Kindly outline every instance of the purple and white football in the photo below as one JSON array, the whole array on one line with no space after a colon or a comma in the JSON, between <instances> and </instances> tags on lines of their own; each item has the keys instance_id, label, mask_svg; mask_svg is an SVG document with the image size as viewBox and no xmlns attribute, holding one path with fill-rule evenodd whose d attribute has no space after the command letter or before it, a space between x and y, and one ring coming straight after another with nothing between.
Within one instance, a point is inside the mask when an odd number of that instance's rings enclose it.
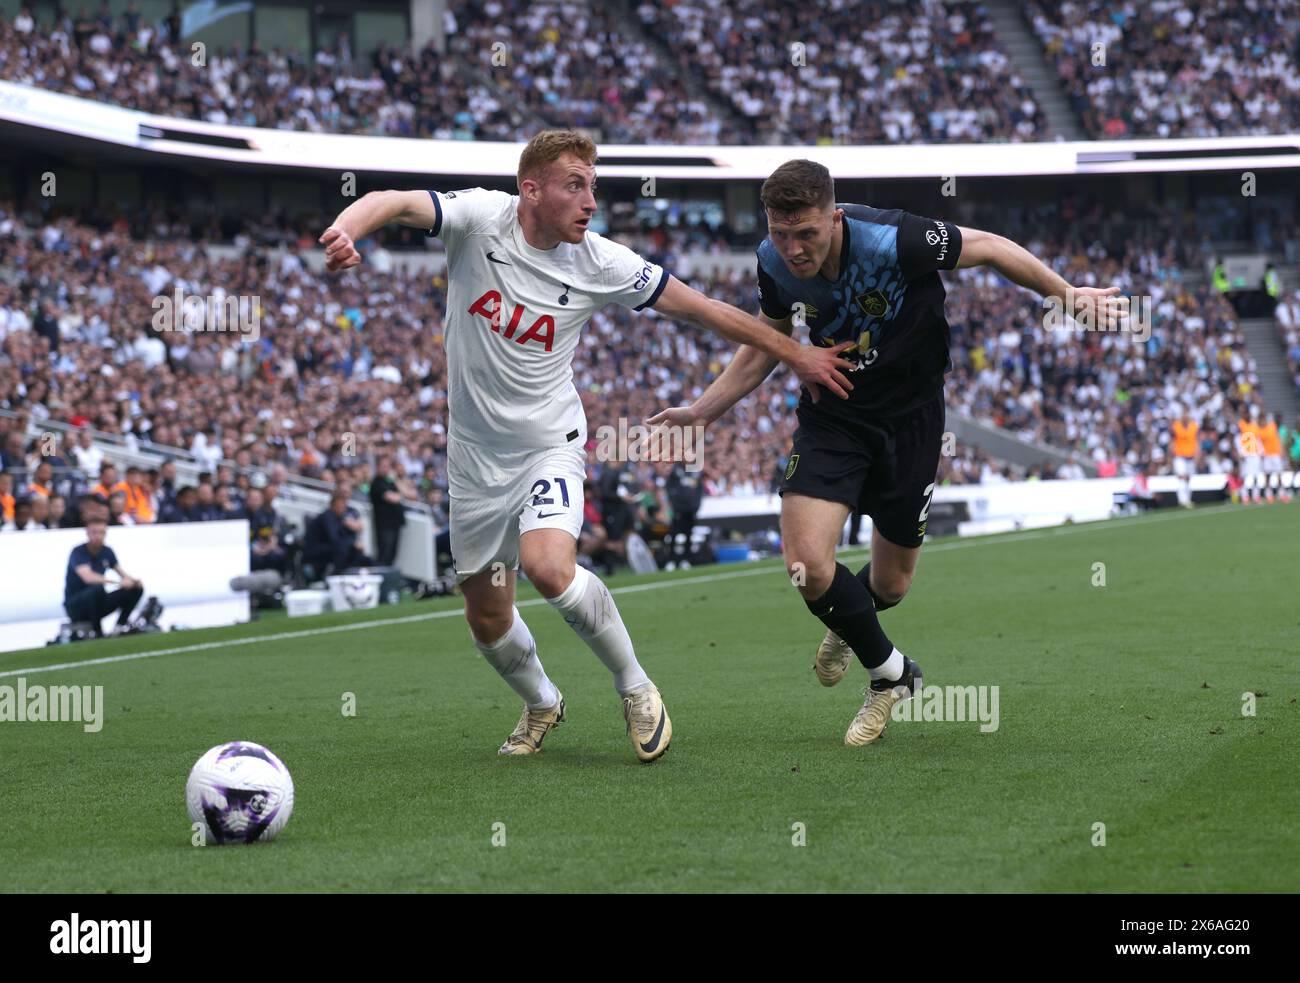
<instances>
[{"instance_id":1,"label":"purple and white football","mask_svg":"<svg viewBox=\"0 0 1300 983\"><path fill-rule=\"evenodd\" d=\"M279 834L290 818L294 803L294 785L288 770L276 755L263 746L248 741L234 741L213 747L201 757L191 770L186 787L187 810L192 823L201 823L206 844L222 845L269 842Z\"/></svg>"}]
</instances>

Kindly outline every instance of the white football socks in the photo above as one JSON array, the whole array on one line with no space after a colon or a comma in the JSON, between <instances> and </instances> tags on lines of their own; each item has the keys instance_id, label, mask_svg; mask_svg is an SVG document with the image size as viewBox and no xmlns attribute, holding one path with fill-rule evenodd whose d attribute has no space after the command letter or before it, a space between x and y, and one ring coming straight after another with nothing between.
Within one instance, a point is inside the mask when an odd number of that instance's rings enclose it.
<instances>
[{"instance_id":1,"label":"white football socks","mask_svg":"<svg viewBox=\"0 0 1300 983\"><path fill-rule=\"evenodd\" d=\"M614 685L621 696L650 683L649 678L637 661L631 640L608 589L599 578L578 565L573 581L560 595L548 601L614 675Z\"/></svg>"},{"instance_id":2,"label":"white football socks","mask_svg":"<svg viewBox=\"0 0 1300 983\"><path fill-rule=\"evenodd\" d=\"M547 676L537 655L536 645L532 635L516 608L512 608L513 622L510 628L502 637L491 643L474 642L488 662L524 701L531 710L553 707L559 698L557 689Z\"/></svg>"},{"instance_id":3,"label":"white football socks","mask_svg":"<svg viewBox=\"0 0 1300 983\"><path fill-rule=\"evenodd\" d=\"M902 653L895 646L885 662L878 666L869 668L868 672L871 680L898 680L903 676L905 663Z\"/></svg>"}]
</instances>

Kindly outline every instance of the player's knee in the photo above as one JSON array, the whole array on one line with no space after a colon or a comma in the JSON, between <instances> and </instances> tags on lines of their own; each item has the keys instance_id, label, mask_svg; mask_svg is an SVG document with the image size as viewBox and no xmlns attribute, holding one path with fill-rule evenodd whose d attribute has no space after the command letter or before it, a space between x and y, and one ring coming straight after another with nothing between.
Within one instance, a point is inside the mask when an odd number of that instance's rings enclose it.
<instances>
[{"instance_id":1,"label":"player's knee","mask_svg":"<svg viewBox=\"0 0 1300 983\"><path fill-rule=\"evenodd\" d=\"M513 611L508 609L504 612L466 609L466 617L472 635L477 642L485 644L491 644L504 636L511 626L513 619Z\"/></svg>"},{"instance_id":2,"label":"player's knee","mask_svg":"<svg viewBox=\"0 0 1300 983\"><path fill-rule=\"evenodd\" d=\"M830 587L835 575L835 564L833 559L811 558L797 551L791 551L786 558L787 573L793 586L806 597L815 598L822 596Z\"/></svg>"},{"instance_id":3,"label":"player's knee","mask_svg":"<svg viewBox=\"0 0 1300 983\"><path fill-rule=\"evenodd\" d=\"M873 569L871 580L871 588L874 595L887 607L891 607L899 603L909 590L913 577L912 572L898 571L882 575Z\"/></svg>"},{"instance_id":4,"label":"player's knee","mask_svg":"<svg viewBox=\"0 0 1300 983\"><path fill-rule=\"evenodd\" d=\"M524 573L536 589L546 598L558 597L573 581L576 572L574 563L565 559L549 557L524 564Z\"/></svg>"}]
</instances>

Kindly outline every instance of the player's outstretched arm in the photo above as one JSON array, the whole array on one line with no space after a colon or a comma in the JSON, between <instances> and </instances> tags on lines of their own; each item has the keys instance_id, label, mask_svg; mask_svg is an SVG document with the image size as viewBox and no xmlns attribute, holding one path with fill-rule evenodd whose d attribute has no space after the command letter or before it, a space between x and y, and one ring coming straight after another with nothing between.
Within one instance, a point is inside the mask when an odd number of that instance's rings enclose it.
<instances>
[{"instance_id":1,"label":"player's outstretched arm","mask_svg":"<svg viewBox=\"0 0 1300 983\"><path fill-rule=\"evenodd\" d=\"M779 359L749 345L742 345L719 376L693 404L665 409L647 420L650 425L707 426L720 417L763 382L779 363ZM787 336L792 334L792 319L788 317L779 321L760 313L759 320Z\"/></svg>"},{"instance_id":2,"label":"player's outstretched arm","mask_svg":"<svg viewBox=\"0 0 1300 983\"><path fill-rule=\"evenodd\" d=\"M846 342L827 348L805 346L733 306L705 296L672 276L653 308L669 318L687 321L716 332L737 343L753 347L769 357L785 362L808 388L814 401L818 399L818 386L823 386L839 397L846 398L853 387L845 374L856 368L839 354L856 343Z\"/></svg>"},{"instance_id":3,"label":"player's outstretched arm","mask_svg":"<svg viewBox=\"0 0 1300 983\"><path fill-rule=\"evenodd\" d=\"M344 209L319 238L319 242L326 247L326 271L331 273L354 267L362 261L355 247L355 241L365 238L377 229L392 222L427 229L436 228L438 216L436 205L428 191L390 191L369 192Z\"/></svg>"},{"instance_id":4,"label":"player's outstretched arm","mask_svg":"<svg viewBox=\"0 0 1300 983\"><path fill-rule=\"evenodd\" d=\"M1075 287L1020 245L1002 236L980 230L960 227L962 250L956 265L958 269L979 266L991 267L1016 284L1034 291L1042 297L1055 297L1075 315L1087 309L1093 323L1101 329L1112 330L1118 327L1127 313L1127 300L1119 297L1120 288ZM1066 298L1072 298L1073 304L1066 304Z\"/></svg>"}]
</instances>

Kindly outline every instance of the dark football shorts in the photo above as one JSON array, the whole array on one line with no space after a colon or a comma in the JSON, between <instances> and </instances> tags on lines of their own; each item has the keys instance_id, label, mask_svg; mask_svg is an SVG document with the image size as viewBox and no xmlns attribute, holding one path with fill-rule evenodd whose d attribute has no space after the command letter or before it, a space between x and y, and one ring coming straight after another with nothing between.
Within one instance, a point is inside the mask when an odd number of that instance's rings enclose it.
<instances>
[{"instance_id":1,"label":"dark football shorts","mask_svg":"<svg viewBox=\"0 0 1300 983\"><path fill-rule=\"evenodd\" d=\"M853 421L828 416L800 405L793 445L780 491L842 503L871 517L874 525L887 540L902 547L918 547L922 543L940 458L945 418L943 396L901 415Z\"/></svg>"}]
</instances>

